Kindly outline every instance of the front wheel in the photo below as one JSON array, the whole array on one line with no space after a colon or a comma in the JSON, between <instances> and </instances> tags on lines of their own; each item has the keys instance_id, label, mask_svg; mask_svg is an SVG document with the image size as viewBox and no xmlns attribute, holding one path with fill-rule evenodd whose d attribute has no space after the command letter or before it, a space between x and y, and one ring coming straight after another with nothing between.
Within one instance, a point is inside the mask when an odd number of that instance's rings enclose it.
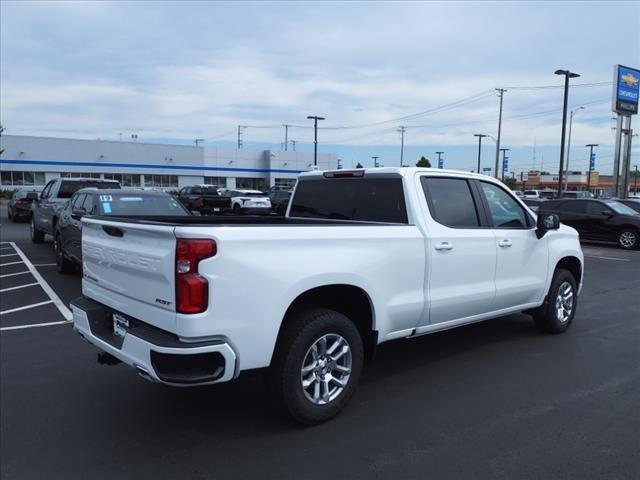
<instances>
[{"instance_id":1,"label":"front wheel","mask_svg":"<svg viewBox=\"0 0 640 480\"><path fill-rule=\"evenodd\" d=\"M323 309L314 309L300 314L287 325L281 335L267 379L274 404L296 421L308 425L317 424L333 418L347 405L357 386L361 374L364 358L362 340L358 330L348 317L335 311Z\"/></svg>"},{"instance_id":2,"label":"front wheel","mask_svg":"<svg viewBox=\"0 0 640 480\"><path fill-rule=\"evenodd\" d=\"M243 214L243 212L242 207L238 204L236 203L233 207L233 214L239 216Z\"/></svg>"},{"instance_id":3,"label":"front wheel","mask_svg":"<svg viewBox=\"0 0 640 480\"><path fill-rule=\"evenodd\" d=\"M35 224L35 220L32 215L32 217L30 225L30 234L32 243L42 243L44 240L45 234L41 231L36 228Z\"/></svg>"},{"instance_id":4,"label":"front wheel","mask_svg":"<svg viewBox=\"0 0 640 480\"><path fill-rule=\"evenodd\" d=\"M66 256L61 241L59 232L55 235L54 247L56 258L56 267L58 272L62 274L66 274L71 273L74 269L74 265Z\"/></svg>"},{"instance_id":5,"label":"front wheel","mask_svg":"<svg viewBox=\"0 0 640 480\"><path fill-rule=\"evenodd\" d=\"M548 294L544 304L533 312L533 316L536 327L540 332L556 334L565 332L570 325L574 317L577 308L578 292L576 281L573 276L569 271L562 269L556 269Z\"/></svg>"},{"instance_id":6,"label":"front wheel","mask_svg":"<svg viewBox=\"0 0 640 480\"><path fill-rule=\"evenodd\" d=\"M634 229L630 228L625 228L618 233L617 242L620 247L624 249L630 250L635 248L638 246L640 239L638 232Z\"/></svg>"}]
</instances>

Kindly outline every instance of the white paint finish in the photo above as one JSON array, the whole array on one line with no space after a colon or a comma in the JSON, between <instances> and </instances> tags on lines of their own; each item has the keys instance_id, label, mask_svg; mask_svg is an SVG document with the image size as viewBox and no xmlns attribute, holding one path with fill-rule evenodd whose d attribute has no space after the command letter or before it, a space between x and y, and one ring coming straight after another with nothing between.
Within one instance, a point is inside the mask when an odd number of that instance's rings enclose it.
<instances>
[{"instance_id":1,"label":"white paint finish","mask_svg":"<svg viewBox=\"0 0 640 480\"><path fill-rule=\"evenodd\" d=\"M0 289L0 293L2 293L20 289L39 285L36 281L35 283L33 283L17 286L7 288L3 289Z\"/></svg>"},{"instance_id":2,"label":"white paint finish","mask_svg":"<svg viewBox=\"0 0 640 480\"><path fill-rule=\"evenodd\" d=\"M20 272L8 274L0 275L0 278L4 278L13 276L20 275L24 274L31 273L28 269L27 271Z\"/></svg>"},{"instance_id":3,"label":"white paint finish","mask_svg":"<svg viewBox=\"0 0 640 480\"><path fill-rule=\"evenodd\" d=\"M72 316L71 312L40 274L33 265L25 254L17 246L13 241L11 244L19 255L24 263L48 296L55 305L66 320L72 320Z\"/></svg>"},{"instance_id":4,"label":"white paint finish","mask_svg":"<svg viewBox=\"0 0 640 480\"><path fill-rule=\"evenodd\" d=\"M17 256L17 253L12 253L10 254L0 254L0 258L5 257L13 256Z\"/></svg>"},{"instance_id":5,"label":"white paint finish","mask_svg":"<svg viewBox=\"0 0 640 480\"><path fill-rule=\"evenodd\" d=\"M0 310L0 315L4 315L21 311L34 308L41 306L46 305L53 303L52 299L46 301L40 302L7 310L1 311Z\"/></svg>"},{"instance_id":6,"label":"white paint finish","mask_svg":"<svg viewBox=\"0 0 640 480\"><path fill-rule=\"evenodd\" d=\"M18 261L14 262L4 263L0 264L0 267L14 265L24 263L21 261Z\"/></svg>"}]
</instances>

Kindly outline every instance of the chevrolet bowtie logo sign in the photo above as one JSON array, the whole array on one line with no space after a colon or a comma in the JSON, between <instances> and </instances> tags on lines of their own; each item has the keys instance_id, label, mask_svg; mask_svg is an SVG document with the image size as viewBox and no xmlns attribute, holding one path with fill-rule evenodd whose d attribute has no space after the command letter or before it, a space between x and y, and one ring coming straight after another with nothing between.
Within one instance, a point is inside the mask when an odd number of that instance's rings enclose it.
<instances>
[{"instance_id":1,"label":"chevrolet bowtie logo sign","mask_svg":"<svg viewBox=\"0 0 640 480\"><path fill-rule=\"evenodd\" d=\"M620 76L620 80L628 86L631 87L635 87L633 86L637 85L640 80L640 78L636 77L632 74L631 73L627 73L627 74Z\"/></svg>"}]
</instances>

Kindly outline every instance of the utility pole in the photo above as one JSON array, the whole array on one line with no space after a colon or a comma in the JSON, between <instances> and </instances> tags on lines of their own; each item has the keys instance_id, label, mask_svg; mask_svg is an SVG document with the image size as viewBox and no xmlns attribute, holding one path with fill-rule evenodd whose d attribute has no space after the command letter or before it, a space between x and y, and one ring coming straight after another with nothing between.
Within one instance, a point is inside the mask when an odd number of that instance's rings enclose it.
<instances>
[{"instance_id":1,"label":"utility pole","mask_svg":"<svg viewBox=\"0 0 640 480\"><path fill-rule=\"evenodd\" d=\"M437 151L439 152L435 152L438 156L438 167L436 168L440 169L443 168L443 164L441 159L441 155L445 153L442 151Z\"/></svg>"},{"instance_id":2,"label":"utility pole","mask_svg":"<svg viewBox=\"0 0 640 480\"><path fill-rule=\"evenodd\" d=\"M285 137L284 146L284 150L287 151L288 145L288 129L290 125L286 124L282 125L285 127Z\"/></svg>"},{"instance_id":3,"label":"utility pole","mask_svg":"<svg viewBox=\"0 0 640 480\"><path fill-rule=\"evenodd\" d=\"M626 126L623 130L623 132L626 136L624 144L624 155L622 159L622 191L620 195L621 199L627 199L629 194L629 179L631 167L631 151L633 132L631 128L631 116L625 116L626 122Z\"/></svg>"},{"instance_id":4,"label":"utility pole","mask_svg":"<svg viewBox=\"0 0 640 480\"><path fill-rule=\"evenodd\" d=\"M560 69L553 72L557 75L561 75L565 76L563 111L560 156L558 186L558 198L560 198L562 194L564 159L566 127L567 108L568 104L569 82L569 78L576 78L580 76L579 74L565 70L560 70Z\"/></svg>"},{"instance_id":5,"label":"utility pole","mask_svg":"<svg viewBox=\"0 0 640 480\"><path fill-rule=\"evenodd\" d=\"M638 165L636 165L638 164L634 165L635 170L634 179L634 193L637 195L639 193L637 188L638 176L639 176Z\"/></svg>"},{"instance_id":6,"label":"utility pole","mask_svg":"<svg viewBox=\"0 0 640 480\"><path fill-rule=\"evenodd\" d=\"M487 135L483 134L474 134L474 136L478 137L478 150L477 169L477 173L480 173L481 163L481 146L482 138L487 137Z\"/></svg>"},{"instance_id":7,"label":"utility pole","mask_svg":"<svg viewBox=\"0 0 640 480\"><path fill-rule=\"evenodd\" d=\"M503 154L501 174L501 179L504 183L505 162L507 158L506 156L506 152L510 150L509 148L501 148L500 150Z\"/></svg>"},{"instance_id":8,"label":"utility pole","mask_svg":"<svg viewBox=\"0 0 640 480\"><path fill-rule=\"evenodd\" d=\"M248 127L244 125L238 125L237 134L237 142L238 150L241 149L243 142L241 137L243 128L244 129Z\"/></svg>"},{"instance_id":9,"label":"utility pole","mask_svg":"<svg viewBox=\"0 0 640 480\"><path fill-rule=\"evenodd\" d=\"M591 176L593 168L593 148L600 146L597 144L588 144L584 146L591 148L590 149L589 161L588 176L587 189L588 193L590 191L591 181Z\"/></svg>"},{"instance_id":10,"label":"utility pole","mask_svg":"<svg viewBox=\"0 0 640 480\"><path fill-rule=\"evenodd\" d=\"M569 162L570 160L571 144L572 122L574 114L578 111L585 108L583 105L577 108L570 111L570 117L568 137L567 154L566 166L565 171L565 180L564 184L563 191L568 191Z\"/></svg>"},{"instance_id":11,"label":"utility pole","mask_svg":"<svg viewBox=\"0 0 640 480\"><path fill-rule=\"evenodd\" d=\"M401 146L400 165L402 168L403 164L403 160L404 142L404 135L406 128L405 126L400 126L397 131L401 133Z\"/></svg>"},{"instance_id":12,"label":"utility pole","mask_svg":"<svg viewBox=\"0 0 640 480\"><path fill-rule=\"evenodd\" d=\"M498 174L499 168L499 157L501 137L501 124L502 120L503 100L503 95L507 90L503 88L499 88L495 90L498 91L500 99L498 132L496 143L495 166L495 179L499 178Z\"/></svg>"},{"instance_id":13,"label":"utility pole","mask_svg":"<svg viewBox=\"0 0 640 480\"><path fill-rule=\"evenodd\" d=\"M318 124L318 120L325 120L325 118L324 117L314 116L307 116L307 119L313 119L314 121L314 166L317 166L317 136Z\"/></svg>"},{"instance_id":14,"label":"utility pole","mask_svg":"<svg viewBox=\"0 0 640 480\"><path fill-rule=\"evenodd\" d=\"M371 157L374 161L374 168L377 168L378 167L378 163L377 161L379 157L380 156L373 156Z\"/></svg>"},{"instance_id":15,"label":"utility pole","mask_svg":"<svg viewBox=\"0 0 640 480\"><path fill-rule=\"evenodd\" d=\"M195 146L198 147L200 143L204 142L204 139L198 138L194 140Z\"/></svg>"},{"instance_id":16,"label":"utility pole","mask_svg":"<svg viewBox=\"0 0 640 480\"><path fill-rule=\"evenodd\" d=\"M292 144L292 148L294 152L296 151L295 147L296 143L296 140L290 140L290 141Z\"/></svg>"}]
</instances>

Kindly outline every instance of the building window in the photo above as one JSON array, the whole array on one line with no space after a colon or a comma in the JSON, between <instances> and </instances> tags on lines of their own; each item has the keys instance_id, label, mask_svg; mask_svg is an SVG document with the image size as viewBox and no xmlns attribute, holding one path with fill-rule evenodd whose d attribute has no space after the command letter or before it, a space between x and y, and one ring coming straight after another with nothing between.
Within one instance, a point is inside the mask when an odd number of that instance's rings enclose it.
<instances>
[{"instance_id":1,"label":"building window","mask_svg":"<svg viewBox=\"0 0 640 480\"><path fill-rule=\"evenodd\" d=\"M205 176L204 179L204 183L208 185L214 185L220 188L226 188L227 186L227 178L223 177Z\"/></svg>"},{"instance_id":2,"label":"building window","mask_svg":"<svg viewBox=\"0 0 640 480\"><path fill-rule=\"evenodd\" d=\"M245 189L265 191L265 179L261 178L241 178L237 177L236 180L236 189Z\"/></svg>"},{"instance_id":3,"label":"building window","mask_svg":"<svg viewBox=\"0 0 640 480\"><path fill-rule=\"evenodd\" d=\"M0 174L0 181L1 185L10 186L36 186L45 184L45 176L44 172L16 171L2 171Z\"/></svg>"},{"instance_id":4,"label":"building window","mask_svg":"<svg viewBox=\"0 0 640 480\"><path fill-rule=\"evenodd\" d=\"M297 179L285 178L276 178L275 181L275 187L282 189L290 190L294 188L297 181Z\"/></svg>"},{"instance_id":5,"label":"building window","mask_svg":"<svg viewBox=\"0 0 640 480\"><path fill-rule=\"evenodd\" d=\"M90 178L99 179L100 177L100 173L84 172L61 172L60 175L63 178Z\"/></svg>"},{"instance_id":6,"label":"building window","mask_svg":"<svg viewBox=\"0 0 640 480\"><path fill-rule=\"evenodd\" d=\"M144 175L144 181L145 187L163 187L161 188L170 187L178 187L178 176L172 175Z\"/></svg>"}]
</instances>

